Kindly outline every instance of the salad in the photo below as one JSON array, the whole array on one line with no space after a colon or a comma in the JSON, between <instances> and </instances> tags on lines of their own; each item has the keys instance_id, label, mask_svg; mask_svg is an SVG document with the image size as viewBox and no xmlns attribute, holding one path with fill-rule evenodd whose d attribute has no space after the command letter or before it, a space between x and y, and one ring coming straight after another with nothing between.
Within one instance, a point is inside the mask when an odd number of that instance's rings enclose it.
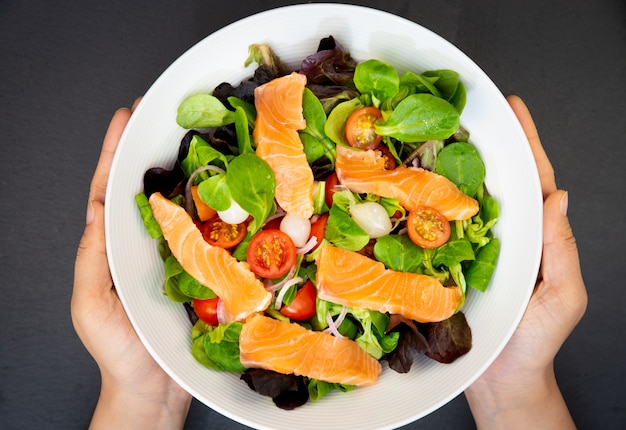
<instances>
[{"instance_id":1,"label":"salad","mask_svg":"<svg viewBox=\"0 0 626 430\"><path fill-rule=\"evenodd\" d=\"M395 372L406 373L420 354L443 363L450 363L471 350L471 329L461 309L468 289L486 290L497 262L499 243L491 231L499 216L498 204L484 186L485 166L459 120L466 101L465 87L453 69L400 73L390 65L375 58L359 62L331 35L321 40L317 51L304 59L296 73L307 78L301 101L304 126L296 131L313 178L312 213L300 217L280 206L276 193L281 183L289 185L262 156L257 155L259 126L255 90L292 73L267 45L251 45L245 65L258 64L253 76L236 86L223 82L210 94L190 95L178 108L177 124L188 130L179 145L178 156L172 168L154 167L144 173L144 190L135 198L148 233L156 240L165 265L164 293L173 301L184 305L191 319L192 355L208 368L241 373L241 377L253 390L272 397L278 407L289 410L336 390L349 391L355 386L242 365L239 341L245 320L234 320L226 313L222 299L190 274L172 253L150 205L149 196L158 193L185 209L208 244L224 249L237 260L246 263L273 298L263 315L353 341L374 359L386 362ZM445 287L459 289L461 297L452 314L441 320L419 321L395 312L354 306L321 298L318 283L318 258L325 245L363 255L391 271L429 276ZM371 181L379 194L359 188L345 159L347 152L377 154L384 160L383 178L396 172L419 171L453 184L466 199L476 203L476 210L458 219L431 206L409 204L410 194L386 191L385 179Z\"/></svg>"}]
</instances>

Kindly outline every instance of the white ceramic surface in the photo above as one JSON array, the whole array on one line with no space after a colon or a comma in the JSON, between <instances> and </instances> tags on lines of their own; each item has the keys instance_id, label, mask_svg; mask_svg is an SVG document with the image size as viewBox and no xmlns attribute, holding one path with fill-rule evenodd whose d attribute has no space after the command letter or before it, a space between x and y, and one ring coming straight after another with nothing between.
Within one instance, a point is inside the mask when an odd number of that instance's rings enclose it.
<instances>
[{"instance_id":1,"label":"white ceramic surface","mask_svg":"<svg viewBox=\"0 0 626 430\"><path fill-rule=\"evenodd\" d=\"M183 387L199 400L227 417L255 428L340 429L352 428L369 429L394 428L419 419L456 397L487 368L508 341L523 314L534 285L541 255L542 205L538 176L528 144L516 119L501 93L481 69L462 52L439 36L415 23L381 11L346 5L306 4L267 11L236 22L210 35L186 52L163 73L146 94L131 118L115 156L108 186L105 214L108 252L113 278L121 300L138 335L159 364ZM332 393L321 400L291 411L279 410L269 398L253 393L237 375L205 369L190 354L190 324L183 306L170 302L162 293L163 265L157 253L156 244L146 233L134 202L134 195L142 189L143 172L153 166L171 167L176 157L180 140L185 132L175 122L177 107L184 98L197 92L209 92L224 80L236 85L252 73L255 65L243 68L251 43L268 43L284 61L295 68L305 56L315 52L320 39L331 34L350 50L356 60L375 58L391 63L400 71L446 68L458 71L467 88L467 105L460 120L471 133L471 140L479 149L486 164L488 189L500 203L501 218L494 231L501 241L501 253L496 271L486 294L470 291L464 309L473 333L473 348L467 355L446 366L424 358L416 362L409 374L397 374L386 367L376 385L343 393Z\"/></svg>"}]
</instances>

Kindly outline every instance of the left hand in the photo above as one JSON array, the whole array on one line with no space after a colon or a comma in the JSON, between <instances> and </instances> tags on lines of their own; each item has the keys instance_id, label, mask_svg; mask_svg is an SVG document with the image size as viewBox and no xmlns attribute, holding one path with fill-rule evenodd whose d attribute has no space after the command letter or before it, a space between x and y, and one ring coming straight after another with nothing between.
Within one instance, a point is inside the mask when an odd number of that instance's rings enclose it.
<instances>
[{"instance_id":1,"label":"left hand","mask_svg":"<svg viewBox=\"0 0 626 430\"><path fill-rule=\"evenodd\" d=\"M104 203L109 172L115 151L123 131L132 113L132 109L123 108L116 111L105 137L99 161L91 184L85 229L79 245L75 266L74 286L71 304L72 319L77 334L98 365L102 376L102 385L97 407L93 417L91 428L182 428L192 398L166 374L150 355L137 336L121 304L112 281L105 248L104 215Z\"/></svg>"}]
</instances>

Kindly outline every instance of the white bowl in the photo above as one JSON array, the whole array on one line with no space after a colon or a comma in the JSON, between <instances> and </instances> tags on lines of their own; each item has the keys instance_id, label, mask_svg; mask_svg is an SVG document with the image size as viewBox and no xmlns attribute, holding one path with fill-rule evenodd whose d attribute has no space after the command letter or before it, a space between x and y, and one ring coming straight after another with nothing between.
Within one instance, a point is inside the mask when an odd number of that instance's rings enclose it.
<instances>
[{"instance_id":1,"label":"white bowl","mask_svg":"<svg viewBox=\"0 0 626 430\"><path fill-rule=\"evenodd\" d=\"M504 347L521 319L535 283L541 254L542 204L538 175L528 143L509 105L494 84L472 60L440 36L406 19L376 10L348 5L305 4L271 10L238 21L208 36L176 60L158 79L146 94L133 115L123 135L112 166L106 201L106 238L111 271L119 296L138 335L154 358L170 376L201 402L231 419L255 428L277 428L318 429L322 419L324 428L348 428L371 429L392 428L407 424L437 409L457 396L485 370ZM408 374L399 374L385 367L377 384L345 393L336 392L290 412L277 408L270 399L254 392L235 374L210 370L197 363L190 353L190 323L182 305L173 303L161 292L165 272L154 241L146 233L134 201L134 195L142 189L142 176L149 167L173 165L184 130L177 126L175 119L178 104L190 94L209 91L225 80L235 85L252 74L254 66L243 68L251 43L268 43L284 62L296 68L304 57L315 52L320 39L332 34L358 60L375 58L391 63L400 71L446 68L458 71L467 88L467 104L460 121L471 133L471 140L479 149L486 165L486 185L500 204L501 216L494 233L501 239L501 254L491 284L485 294L470 290L464 310L473 334L473 350L452 364L444 365L425 358L418 360Z\"/></svg>"}]
</instances>

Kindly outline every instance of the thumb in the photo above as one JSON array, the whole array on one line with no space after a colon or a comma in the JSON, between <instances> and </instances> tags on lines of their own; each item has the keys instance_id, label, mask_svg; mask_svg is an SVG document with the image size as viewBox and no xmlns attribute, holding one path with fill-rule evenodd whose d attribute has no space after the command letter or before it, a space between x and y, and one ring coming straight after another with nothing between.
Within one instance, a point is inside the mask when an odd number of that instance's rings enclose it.
<instances>
[{"instance_id":1,"label":"thumb","mask_svg":"<svg viewBox=\"0 0 626 430\"><path fill-rule=\"evenodd\" d=\"M87 224L79 244L77 254L74 273L74 288L72 301L79 300L84 297L96 295L97 296L102 295L109 291L112 286L112 281L109 269L106 251L104 228L104 205L99 200L91 200L89 204L87 212Z\"/></svg>"},{"instance_id":2,"label":"thumb","mask_svg":"<svg viewBox=\"0 0 626 430\"><path fill-rule=\"evenodd\" d=\"M567 217L568 193L562 190L558 190L548 195L544 203L544 242L541 273L546 288L554 289L552 297L558 297L562 305L570 308L572 318L579 320L584 313L587 303L587 296L581 271L577 246L573 232Z\"/></svg>"}]
</instances>

